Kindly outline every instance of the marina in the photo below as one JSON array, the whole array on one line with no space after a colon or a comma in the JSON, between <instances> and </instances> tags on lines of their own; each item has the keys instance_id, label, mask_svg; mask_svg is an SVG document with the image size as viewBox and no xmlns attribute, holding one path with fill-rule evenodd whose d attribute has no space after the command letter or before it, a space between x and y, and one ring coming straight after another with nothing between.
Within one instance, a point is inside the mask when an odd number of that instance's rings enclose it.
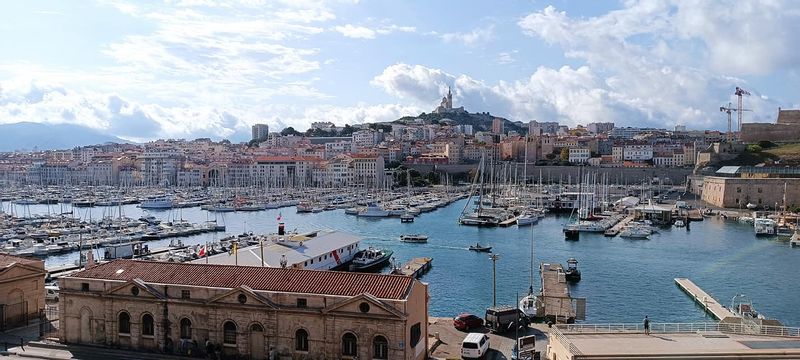
<instances>
[{"instance_id":1,"label":"marina","mask_svg":"<svg viewBox=\"0 0 800 360\"><path fill-rule=\"evenodd\" d=\"M151 221L166 223L182 218L188 223L202 223L215 220L226 231L190 235L180 239L190 248L160 254L163 259L196 252L205 245L247 233L270 235L276 233L277 217L286 224L287 232L300 234L320 230L345 232L360 237L359 249L373 248L391 250L395 259L437 258L437 265L425 274L425 281L431 284L430 313L436 316L450 316L465 311L481 314L491 302L491 263L484 253L468 250L477 244L501 255L497 263L498 302L513 303L517 293L525 294L530 286L519 265L529 263L530 229L537 243L537 258L565 260L574 257L581 260L582 282L567 285L572 298L587 298L587 321L639 321L644 314L671 321L700 321L711 317L686 300L683 292L671 284L676 277L688 277L706 284L707 290L724 298L743 292L754 294L754 301L772 316L789 324L800 324L800 317L779 299L790 295L784 281L800 281L792 278L800 272L794 259L798 254L777 237L755 237L752 223L741 222L719 216L706 217L703 222L693 222L691 231L673 227L661 227L645 242L619 237L604 237L602 233L582 233L579 242L564 241L562 226L569 218L553 210L534 225L485 228L454 224L468 200L460 199L422 214L412 223L402 223L396 218L374 218L345 215L345 208L297 214L291 207L222 213L203 210L200 206L163 210L144 210L133 204L112 207L132 219L147 218ZM58 212L61 204L25 204L27 221ZM73 265L78 259L78 251L46 256L46 267L54 269ZM763 267L753 266L744 271L741 263L773 263L786 269L787 277L776 278ZM110 208L94 206L75 213L76 219L102 219ZM402 234L425 234L430 238L423 245L398 241ZM239 260L253 253L260 256L259 244L239 247ZM146 240L150 249L166 249L170 239ZM103 259L103 246L94 249L95 259ZM216 256L236 261L227 251ZM534 288L541 289L541 278L536 276ZM764 285L770 288L769 296L761 295ZM386 265L377 271L389 272L393 267ZM261 264L254 257L252 263Z\"/></svg>"}]
</instances>

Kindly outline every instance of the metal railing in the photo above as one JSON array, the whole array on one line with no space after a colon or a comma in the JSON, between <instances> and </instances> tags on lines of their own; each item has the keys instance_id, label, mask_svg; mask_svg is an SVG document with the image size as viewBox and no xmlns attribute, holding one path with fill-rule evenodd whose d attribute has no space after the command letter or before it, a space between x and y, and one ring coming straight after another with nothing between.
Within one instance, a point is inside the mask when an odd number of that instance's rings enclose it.
<instances>
[{"instance_id":1,"label":"metal railing","mask_svg":"<svg viewBox=\"0 0 800 360\"><path fill-rule=\"evenodd\" d=\"M773 326L767 325L760 325L752 323L744 323L740 324L716 322L705 322L701 323L651 323L650 328L650 333L686 333L709 332L719 332L728 334L759 335L789 337L800 337L800 328L794 327ZM644 332L643 324L625 323L619 323L617 324L559 324L554 326L552 331L560 334L609 333Z\"/></svg>"}]
</instances>

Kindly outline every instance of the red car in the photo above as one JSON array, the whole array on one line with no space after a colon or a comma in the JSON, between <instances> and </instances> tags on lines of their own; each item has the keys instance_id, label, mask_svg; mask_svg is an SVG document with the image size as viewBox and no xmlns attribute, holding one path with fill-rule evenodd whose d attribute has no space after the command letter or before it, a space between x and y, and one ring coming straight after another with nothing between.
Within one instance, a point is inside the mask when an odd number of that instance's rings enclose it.
<instances>
[{"instance_id":1,"label":"red car","mask_svg":"<svg viewBox=\"0 0 800 360\"><path fill-rule=\"evenodd\" d=\"M454 327L458 330L465 331L476 328L481 328L484 324L484 320L481 318L475 315L467 313L463 313L454 318L453 323Z\"/></svg>"}]
</instances>

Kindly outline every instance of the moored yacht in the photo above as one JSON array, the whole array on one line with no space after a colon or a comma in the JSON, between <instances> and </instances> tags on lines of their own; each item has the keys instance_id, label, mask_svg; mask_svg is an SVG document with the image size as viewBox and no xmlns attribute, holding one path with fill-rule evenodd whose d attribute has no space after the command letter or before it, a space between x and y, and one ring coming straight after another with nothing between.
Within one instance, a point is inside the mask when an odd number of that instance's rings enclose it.
<instances>
[{"instance_id":1,"label":"moored yacht","mask_svg":"<svg viewBox=\"0 0 800 360\"><path fill-rule=\"evenodd\" d=\"M149 197L142 201L139 207L143 209L169 209L173 207L173 202L171 197L167 195L162 195L160 196L153 196Z\"/></svg>"},{"instance_id":2,"label":"moored yacht","mask_svg":"<svg viewBox=\"0 0 800 360\"><path fill-rule=\"evenodd\" d=\"M380 269L388 263L394 251L389 250L385 250L369 247L368 249L362 250L353 258L351 266L353 271L367 271Z\"/></svg>"}]
</instances>

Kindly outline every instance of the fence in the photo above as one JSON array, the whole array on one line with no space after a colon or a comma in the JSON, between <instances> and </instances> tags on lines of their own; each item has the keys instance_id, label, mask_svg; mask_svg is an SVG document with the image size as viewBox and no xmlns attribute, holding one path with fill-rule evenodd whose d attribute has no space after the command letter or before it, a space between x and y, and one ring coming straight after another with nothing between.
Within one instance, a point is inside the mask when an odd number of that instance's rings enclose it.
<instances>
[{"instance_id":1,"label":"fence","mask_svg":"<svg viewBox=\"0 0 800 360\"><path fill-rule=\"evenodd\" d=\"M794 327L771 326L767 325L760 325L753 323L715 323L708 322L704 323L652 323L650 326L650 332L655 333L685 333L708 332L719 332L732 334L751 335L760 335L790 337L800 337L800 328ZM605 333L640 332L644 331L643 324L619 324L560 324L554 326L555 330L562 334Z\"/></svg>"},{"instance_id":2,"label":"fence","mask_svg":"<svg viewBox=\"0 0 800 360\"><path fill-rule=\"evenodd\" d=\"M3 331L28 324L27 302L24 301L16 304L0 304L0 331Z\"/></svg>"}]
</instances>

